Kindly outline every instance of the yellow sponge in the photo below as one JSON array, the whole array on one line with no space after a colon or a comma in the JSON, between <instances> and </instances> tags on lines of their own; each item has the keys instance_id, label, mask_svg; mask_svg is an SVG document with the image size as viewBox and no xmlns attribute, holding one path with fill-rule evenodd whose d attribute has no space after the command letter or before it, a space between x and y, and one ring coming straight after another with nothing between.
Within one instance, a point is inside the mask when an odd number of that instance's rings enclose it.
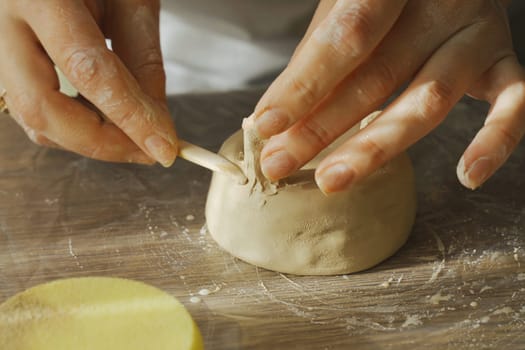
<instances>
[{"instance_id":1,"label":"yellow sponge","mask_svg":"<svg viewBox=\"0 0 525 350\"><path fill-rule=\"evenodd\" d=\"M60 280L34 287L14 296L0 306L0 350L143 350L147 349L164 350L203 350L203 342L198 328L185 308L173 297L158 289L139 282L116 278L91 277Z\"/></svg>"}]
</instances>

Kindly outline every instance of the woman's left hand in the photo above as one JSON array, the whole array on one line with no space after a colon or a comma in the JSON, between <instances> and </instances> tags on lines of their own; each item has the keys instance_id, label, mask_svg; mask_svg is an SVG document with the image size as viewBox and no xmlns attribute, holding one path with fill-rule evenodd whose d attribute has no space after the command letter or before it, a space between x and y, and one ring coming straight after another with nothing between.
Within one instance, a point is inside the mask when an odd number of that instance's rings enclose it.
<instances>
[{"instance_id":1,"label":"woman's left hand","mask_svg":"<svg viewBox=\"0 0 525 350\"><path fill-rule=\"evenodd\" d=\"M465 93L490 102L492 106L485 123L459 161L457 172L462 185L473 189L485 182L507 159L525 132L525 73L514 55L503 1L491 0L449 1L433 0L322 0L307 33L288 66L267 91L256 107L254 115L257 130L262 137L270 138L262 152L262 167L266 176L274 180L288 176L310 160L334 140L380 106L402 85L408 83L406 89L369 126L358 133L322 161L316 172L316 181L325 193L341 191L368 175L434 129Z\"/></svg>"}]
</instances>

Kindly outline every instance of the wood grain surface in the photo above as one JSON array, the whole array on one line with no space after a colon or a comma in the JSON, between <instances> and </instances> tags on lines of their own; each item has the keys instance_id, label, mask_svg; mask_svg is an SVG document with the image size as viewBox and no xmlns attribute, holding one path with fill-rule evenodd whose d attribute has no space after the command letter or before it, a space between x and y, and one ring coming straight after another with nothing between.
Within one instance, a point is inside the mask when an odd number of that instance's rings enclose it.
<instances>
[{"instance_id":1,"label":"wood grain surface","mask_svg":"<svg viewBox=\"0 0 525 350\"><path fill-rule=\"evenodd\" d=\"M521 146L501 171L480 190L474 192L461 188L455 176L455 165L465 147L483 121L487 106L465 99L454 109L445 123L410 150L416 170L419 204L416 223L408 243L393 257L373 269L348 276L306 277L279 274L249 265L222 251L207 234L203 212L210 175L208 171L183 161L168 169L96 162L59 151L40 148L31 144L10 118L0 116L0 303L12 295L34 285L59 278L85 276L115 276L145 281L170 293L184 303L199 325L209 349L525 349L525 239L523 230L525 213L524 150ZM246 91L212 95L179 96L169 101L180 135L191 142L215 150L226 137L240 126L240 119L251 111L260 91Z\"/></svg>"}]
</instances>

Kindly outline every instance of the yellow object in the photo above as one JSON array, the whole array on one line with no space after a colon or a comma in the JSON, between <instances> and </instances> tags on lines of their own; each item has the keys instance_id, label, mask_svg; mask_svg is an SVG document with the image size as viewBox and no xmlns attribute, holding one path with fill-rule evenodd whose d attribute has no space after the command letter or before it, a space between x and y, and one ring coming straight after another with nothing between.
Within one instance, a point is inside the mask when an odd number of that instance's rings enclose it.
<instances>
[{"instance_id":1,"label":"yellow object","mask_svg":"<svg viewBox=\"0 0 525 350\"><path fill-rule=\"evenodd\" d=\"M173 350L198 350L203 349L202 339L198 329L188 312L175 298L158 289L139 282L115 278L91 277L60 280L34 287L14 296L0 306L0 350L7 350Z\"/></svg>"}]
</instances>

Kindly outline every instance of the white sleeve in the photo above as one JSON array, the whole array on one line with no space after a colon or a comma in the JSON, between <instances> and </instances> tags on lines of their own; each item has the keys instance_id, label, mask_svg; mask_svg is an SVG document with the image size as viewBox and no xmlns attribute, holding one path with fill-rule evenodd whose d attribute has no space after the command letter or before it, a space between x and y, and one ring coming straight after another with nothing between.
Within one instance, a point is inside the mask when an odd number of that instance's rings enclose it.
<instances>
[{"instance_id":1,"label":"white sleeve","mask_svg":"<svg viewBox=\"0 0 525 350\"><path fill-rule=\"evenodd\" d=\"M167 76L167 90L169 94L192 91L226 90L245 87L261 76L276 72L284 67L298 42L303 34L317 4L316 0L166 0L162 2L161 25L161 39Z\"/></svg>"}]
</instances>

